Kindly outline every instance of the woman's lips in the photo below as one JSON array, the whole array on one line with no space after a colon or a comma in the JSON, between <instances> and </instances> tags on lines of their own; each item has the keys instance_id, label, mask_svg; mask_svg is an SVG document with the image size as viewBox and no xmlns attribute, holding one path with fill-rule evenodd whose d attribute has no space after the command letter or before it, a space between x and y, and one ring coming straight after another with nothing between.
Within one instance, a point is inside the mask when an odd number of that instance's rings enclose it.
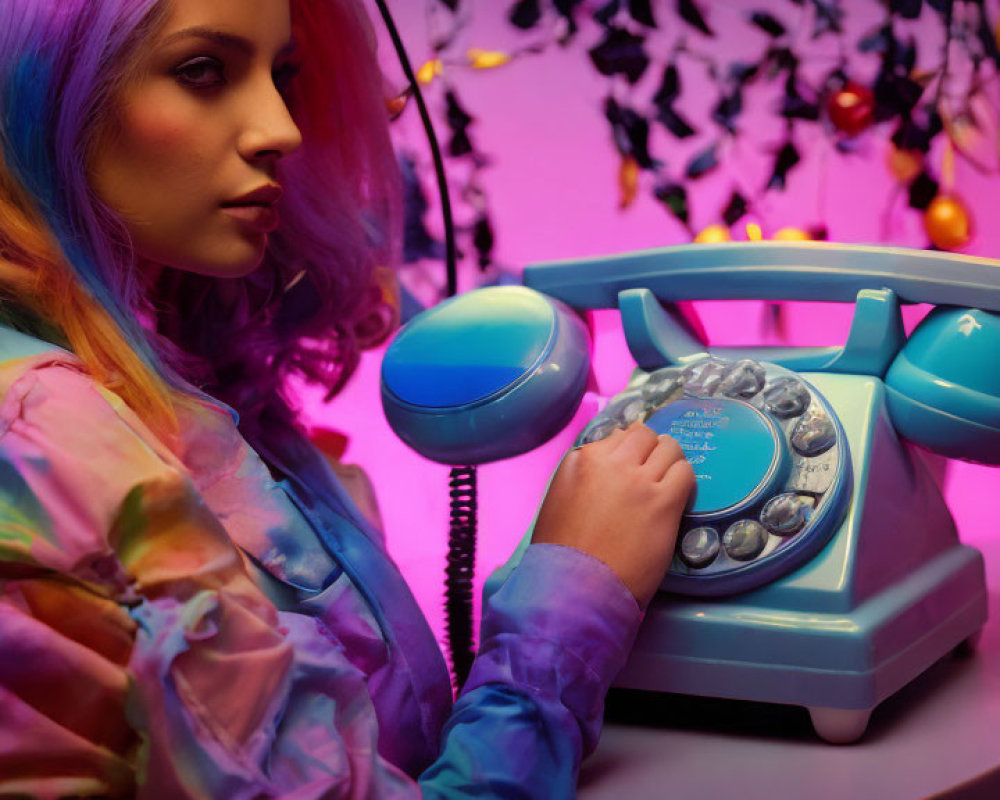
<instances>
[{"instance_id":1,"label":"woman's lips","mask_svg":"<svg viewBox=\"0 0 1000 800\"><path fill-rule=\"evenodd\" d=\"M277 210L273 205L251 204L244 205L228 205L222 206L222 210L228 215L250 229L262 233L268 233L276 229L279 223L279 215Z\"/></svg>"}]
</instances>

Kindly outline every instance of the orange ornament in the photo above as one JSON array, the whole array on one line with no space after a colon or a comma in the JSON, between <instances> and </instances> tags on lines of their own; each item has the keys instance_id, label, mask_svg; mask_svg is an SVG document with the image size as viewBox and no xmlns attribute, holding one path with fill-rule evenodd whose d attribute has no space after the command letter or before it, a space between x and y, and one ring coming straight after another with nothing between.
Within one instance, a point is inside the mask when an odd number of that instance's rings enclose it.
<instances>
[{"instance_id":1,"label":"orange ornament","mask_svg":"<svg viewBox=\"0 0 1000 800\"><path fill-rule=\"evenodd\" d=\"M729 228L720 224L713 224L707 226L698 233L694 240L695 243L721 243L731 241L731 234Z\"/></svg>"},{"instance_id":2,"label":"orange ornament","mask_svg":"<svg viewBox=\"0 0 1000 800\"><path fill-rule=\"evenodd\" d=\"M620 166L618 179L619 189L619 209L627 209L633 204L637 195L640 170L638 162L632 155L623 156Z\"/></svg>"},{"instance_id":3,"label":"orange ornament","mask_svg":"<svg viewBox=\"0 0 1000 800\"><path fill-rule=\"evenodd\" d=\"M389 98L385 101L386 109L391 120L394 120L400 116L407 106L409 98L409 93L405 91L394 97Z\"/></svg>"},{"instance_id":4,"label":"orange ornament","mask_svg":"<svg viewBox=\"0 0 1000 800\"><path fill-rule=\"evenodd\" d=\"M924 227L932 243L939 248L945 250L953 250L966 244L971 237L971 222L968 212L960 200L951 195L939 194L928 206L924 215Z\"/></svg>"},{"instance_id":5,"label":"orange ornament","mask_svg":"<svg viewBox=\"0 0 1000 800\"><path fill-rule=\"evenodd\" d=\"M891 146L889 151L888 160L889 169L896 179L902 183L909 183L919 175L923 169L923 163L924 157L922 152L918 150L907 150Z\"/></svg>"}]
</instances>

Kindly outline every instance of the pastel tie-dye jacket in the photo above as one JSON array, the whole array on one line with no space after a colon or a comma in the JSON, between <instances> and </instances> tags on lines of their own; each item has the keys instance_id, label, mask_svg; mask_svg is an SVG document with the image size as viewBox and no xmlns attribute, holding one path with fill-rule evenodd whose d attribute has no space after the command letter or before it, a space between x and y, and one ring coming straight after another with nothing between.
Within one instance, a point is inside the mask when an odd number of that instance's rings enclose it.
<instances>
[{"instance_id":1,"label":"pastel tie-dye jacket","mask_svg":"<svg viewBox=\"0 0 1000 800\"><path fill-rule=\"evenodd\" d=\"M54 350L0 363L0 795L175 798L572 797L580 758L596 743L605 693L634 636L640 613L633 598L607 567L571 548L534 544L484 613L480 652L466 687L453 707L445 665L424 618L381 543L312 446L290 433L264 456L285 478L277 480L240 435L227 407L195 400L181 410L182 436L167 444L157 439L119 398L94 382L70 353Z\"/></svg>"}]
</instances>

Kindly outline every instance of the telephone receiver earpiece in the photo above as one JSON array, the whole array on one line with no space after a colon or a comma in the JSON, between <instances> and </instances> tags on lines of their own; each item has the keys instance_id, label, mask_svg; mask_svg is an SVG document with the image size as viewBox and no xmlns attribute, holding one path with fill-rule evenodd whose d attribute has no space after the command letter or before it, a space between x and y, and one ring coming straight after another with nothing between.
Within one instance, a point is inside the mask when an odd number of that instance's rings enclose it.
<instances>
[{"instance_id":1,"label":"telephone receiver earpiece","mask_svg":"<svg viewBox=\"0 0 1000 800\"><path fill-rule=\"evenodd\" d=\"M887 405L894 427L902 437L942 455L1000 466L1000 315L974 308L939 307L932 310L919 324L894 360L885 377Z\"/></svg>"},{"instance_id":2,"label":"telephone receiver earpiece","mask_svg":"<svg viewBox=\"0 0 1000 800\"><path fill-rule=\"evenodd\" d=\"M406 444L427 458L445 464L478 465L518 455L540 446L561 430L573 417L591 380L589 338L585 322L565 304L519 285L482 288L447 300L413 318L387 349L382 366L381 392L384 412L391 427Z\"/></svg>"}]
</instances>

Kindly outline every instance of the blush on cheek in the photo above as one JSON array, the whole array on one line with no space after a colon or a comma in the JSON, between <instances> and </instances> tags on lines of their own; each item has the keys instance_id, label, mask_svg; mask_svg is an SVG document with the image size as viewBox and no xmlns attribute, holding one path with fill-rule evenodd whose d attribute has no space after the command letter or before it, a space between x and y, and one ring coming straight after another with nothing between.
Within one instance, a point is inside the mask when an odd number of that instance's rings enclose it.
<instances>
[{"instance_id":1,"label":"blush on cheek","mask_svg":"<svg viewBox=\"0 0 1000 800\"><path fill-rule=\"evenodd\" d=\"M146 103L128 108L123 116L119 137L120 144L134 155L147 159L151 166L158 162L165 162L198 151L199 140L204 134L206 124L204 119L184 119L167 104Z\"/></svg>"}]
</instances>

